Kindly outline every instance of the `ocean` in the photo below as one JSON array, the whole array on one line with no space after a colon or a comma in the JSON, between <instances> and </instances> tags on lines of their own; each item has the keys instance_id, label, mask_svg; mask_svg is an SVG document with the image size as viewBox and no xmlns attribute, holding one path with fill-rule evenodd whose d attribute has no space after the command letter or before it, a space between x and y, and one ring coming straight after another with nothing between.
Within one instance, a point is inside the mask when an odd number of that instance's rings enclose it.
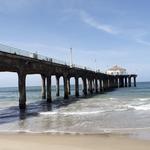
<instances>
[{"instance_id":1,"label":"ocean","mask_svg":"<svg viewBox=\"0 0 150 150\"><path fill-rule=\"evenodd\" d=\"M71 134L103 134L107 133L122 134L131 134L129 135L145 138L150 138L150 82L139 82L136 87L115 89L114 91L103 93L105 94L97 94L90 96L86 97L82 96L78 98L74 98L74 85L71 86L71 95L69 99L65 100L64 101L62 97L58 98L56 96L55 87L52 87L52 94L53 100L52 104L47 104L46 101L41 99L41 87L27 87L27 111L20 111L18 107L18 89L15 87L4 88L0 88L0 132L9 133L19 132L30 133L49 133L53 134L57 133L64 134L66 133ZM63 89L61 86L60 91L61 96L63 96ZM80 96L82 93L82 89L80 85Z\"/></svg>"}]
</instances>

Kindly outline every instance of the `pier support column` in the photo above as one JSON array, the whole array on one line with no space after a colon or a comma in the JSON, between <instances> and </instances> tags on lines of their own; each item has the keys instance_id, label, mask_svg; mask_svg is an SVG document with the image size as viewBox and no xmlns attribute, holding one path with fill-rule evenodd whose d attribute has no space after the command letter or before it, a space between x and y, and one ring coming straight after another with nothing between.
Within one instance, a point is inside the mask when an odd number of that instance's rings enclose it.
<instances>
[{"instance_id":1,"label":"pier support column","mask_svg":"<svg viewBox=\"0 0 150 150\"><path fill-rule=\"evenodd\" d=\"M117 77L117 87L120 88L120 79L121 78Z\"/></svg>"},{"instance_id":2,"label":"pier support column","mask_svg":"<svg viewBox=\"0 0 150 150\"><path fill-rule=\"evenodd\" d=\"M136 77L132 77L134 78L134 87L136 87Z\"/></svg>"},{"instance_id":3,"label":"pier support column","mask_svg":"<svg viewBox=\"0 0 150 150\"><path fill-rule=\"evenodd\" d=\"M119 77L118 79L118 88L122 87L121 86L121 81Z\"/></svg>"},{"instance_id":4,"label":"pier support column","mask_svg":"<svg viewBox=\"0 0 150 150\"><path fill-rule=\"evenodd\" d=\"M68 99L69 98L69 94L68 83L68 79L65 75L64 77L64 99Z\"/></svg>"},{"instance_id":5,"label":"pier support column","mask_svg":"<svg viewBox=\"0 0 150 150\"><path fill-rule=\"evenodd\" d=\"M113 89L115 86L114 78L112 78L110 84L111 89Z\"/></svg>"},{"instance_id":6,"label":"pier support column","mask_svg":"<svg viewBox=\"0 0 150 150\"><path fill-rule=\"evenodd\" d=\"M104 91L107 91L108 89L108 83L107 79L104 79L103 82L103 87Z\"/></svg>"},{"instance_id":7,"label":"pier support column","mask_svg":"<svg viewBox=\"0 0 150 150\"><path fill-rule=\"evenodd\" d=\"M90 79L88 79L88 92L89 94L91 89L89 88L91 88L90 83Z\"/></svg>"},{"instance_id":8,"label":"pier support column","mask_svg":"<svg viewBox=\"0 0 150 150\"><path fill-rule=\"evenodd\" d=\"M128 77L128 82L130 88L131 86L131 77Z\"/></svg>"},{"instance_id":9,"label":"pier support column","mask_svg":"<svg viewBox=\"0 0 150 150\"><path fill-rule=\"evenodd\" d=\"M113 87L116 88L117 86L116 82L116 78L114 78L113 81Z\"/></svg>"},{"instance_id":10,"label":"pier support column","mask_svg":"<svg viewBox=\"0 0 150 150\"><path fill-rule=\"evenodd\" d=\"M112 77L111 81L111 85L110 83L111 88L114 88L115 87L114 83L114 79Z\"/></svg>"},{"instance_id":11,"label":"pier support column","mask_svg":"<svg viewBox=\"0 0 150 150\"><path fill-rule=\"evenodd\" d=\"M42 99L46 99L46 86L45 81L46 83L46 77L43 75L41 75L42 81Z\"/></svg>"},{"instance_id":12,"label":"pier support column","mask_svg":"<svg viewBox=\"0 0 150 150\"><path fill-rule=\"evenodd\" d=\"M113 83L114 85L113 81L112 77L111 79L110 77L109 84L109 88L112 89L113 87Z\"/></svg>"},{"instance_id":13,"label":"pier support column","mask_svg":"<svg viewBox=\"0 0 150 150\"><path fill-rule=\"evenodd\" d=\"M102 80L99 80L100 85L99 89L100 88L99 90L101 91L99 92L103 92Z\"/></svg>"},{"instance_id":14,"label":"pier support column","mask_svg":"<svg viewBox=\"0 0 150 150\"><path fill-rule=\"evenodd\" d=\"M113 81L113 87L116 88L116 78L114 78Z\"/></svg>"},{"instance_id":15,"label":"pier support column","mask_svg":"<svg viewBox=\"0 0 150 150\"><path fill-rule=\"evenodd\" d=\"M68 92L68 97L71 93L71 87L70 82L70 78L67 78L67 82Z\"/></svg>"},{"instance_id":16,"label":"pier support column","mask_svg":"<svg viewBox=\"0 0 150 150\"><path fill-rule=\"evenodd\" d=\"M115 88L117 88L117 79L115 78L113 79L114 87Z\"/></svg>"},{"instance_id":17,"label":"pier support column","mask_svg":"<svg viewBox=\"0 0 150 150\"><path fill-rule=\"evenodd\" d=\"M124 86L124 78L125 77L121 78L122 86L123 88Z\"/></svg>"},{"instance_id":18,"label":"pier support column","mask_svg":"<svg viewBox=\"0 0 150 150\"><path fill-rule=\"evenodd\" d=\"M127 77L125 77L125 87L127 87Z\"/></svg>"},{"instance_id":19,"label":"pier support column","mask_svg":"<svg viewBox=\"0 0 150 150\"><path fill-rule=\"evenodd\" d=\"M24 72L19 72L18 75L18 82L19 96L19 108L21 109L25 109L26 107L26 74L22 73Z\"/></svg>"},{"instance_id":20,"label":"pier support column","mask_svg":"<svg viewBox=\"0 0 150 150\"><path fill-rule=\"evenodd\" d=\"M94 93L96 91L95 80L93 78L92 83L92 92Z\"/></svg>"},{"instance_id":21,"label":"pier support column","mask_svg":"<svg viewBox=\"0 0 150 150\"><path fill-rule=\"evenodd\" d=\"M83 92L86 97L87 94L87 85L86 78L81 79L83 80Z\"/></svg>"},{"instance_id":22,"label":"pier support column","mask_svg":"<svg viewBox=\"0 0 150 150\"><path fill-rule=\"evenodd\" d=\"M78 97L79 95L79 84L78 77L75 77L75 96Z\"/></svg>"},{"instance_id":23,"label":"pier support column","mask_svg":"<svg viewBox=\"0 0 150 150\"><path fill-rule=\"evenodd\" d=\"M124 78L122 77L119 78L120 87L124 87Z\"/></svg>"},{"instance_id":24,"label":"pier support column","mask_svg":"<svg viewBox=\"0 0 150 150\"><path fill-rule=\"evenodd\" d=\"M98 82L96 78L95 80L95 88L97 94L98 92Z\"/></svg>"},{"instance_id":25,"label":"pier support column","mask_svg":"<svg viewBox=\"0 0 150 150\"><path fill-rule=\"evenodd\" d=\"M51 75L49 76L47 76L47 102L51 103L52 102L51 93Z\"/></svg>"},{"instance_id":26,"label":"pier support column","mask_svg":"<svg viewBox=\"0 0 150 150\"><path fill-rule=\"evenodd\" d=\"M115 87L118 88L118 78L115 78Z\"/></svg>"},{"instance_id":27,"label":"pier support column","mask_svg":"<svg viewBox=\"0 0 150 150\"><path fill-rule=\"evenodd\" d=\"M60 77L58 76L56 76L56 96L60 96L60 88L59 81Z\"/></svg>"},{"instance_id":28,"label":"pier support column","mask_svg":"<svg viewBox=\"0 0 150 150\"><path fill-rule=\"evenodd\" d=\"M89 81L90 93L93 94L93 89L92 82L91 78Z\"/></svg>"},{"instance_id":29,"label":"pier support column","mask_svg":"<svg viewBox=\"0 0 150 150\"><path fill-rule=\"evenodd\" d=\"M106 82L104 78L103 81L103 91L107 90L105 89L106 87Z\"/></svg>"},{"instance_id":30,"label":"pier support column","mask_svg":"<svg viewBox=\"0 0 150 150\"><path fill-rule=\"evenodd\" d=\"M109 90L110 86L110 81L111 80L107 79L107 87Z\"/></svg>"},{"instance_id":31,"label":"pier support column","mask_svg":"<svg viewBox=\"0 0 150 150\"><path fill-rule=\"evenodd\" d=\"M109 80L107 78L105 82L106 91L108 91L109 87Z\"/></svg>"},{"instance_id":32,"label":"pier support column","mask_svg":"<svg viewBox=\"0 0 150 150\"><path fill-rule=\"evenodd\" d=\"M118 81L116 77L115 78L114 80L115 84L115 88L118 88Z\"/></svg>"}]
</instances>

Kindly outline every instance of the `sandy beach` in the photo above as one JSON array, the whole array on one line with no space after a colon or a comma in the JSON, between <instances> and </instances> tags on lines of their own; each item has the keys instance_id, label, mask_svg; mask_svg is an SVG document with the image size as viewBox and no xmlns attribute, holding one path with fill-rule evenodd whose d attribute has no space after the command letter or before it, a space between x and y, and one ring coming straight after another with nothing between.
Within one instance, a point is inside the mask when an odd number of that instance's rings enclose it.
<instances>
[{"instance_id":1,"label":"sandy beach","mask_svg":"<svg viewBox=\"0 0 150 150\"><path fill-rule=\"evenodd\" d=\"M56 150L101 150L99 149L106 150L149 150L150 144L150 142L148 141L141 140L137 139L133 139L125 136L107 135L56 135L28 134L1 134L0 137L0 150L24 150L28 149L37 150L47 150L51 149Z\"/></svg>"}]
</instances>

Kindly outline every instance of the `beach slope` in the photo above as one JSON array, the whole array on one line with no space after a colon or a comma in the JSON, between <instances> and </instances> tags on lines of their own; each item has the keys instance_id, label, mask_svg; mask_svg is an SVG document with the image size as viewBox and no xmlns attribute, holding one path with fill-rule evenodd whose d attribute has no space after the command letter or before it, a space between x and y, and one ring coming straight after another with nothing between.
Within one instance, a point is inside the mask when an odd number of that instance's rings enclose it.
<instances>
[{"instance_id":1,"label":"beach slope","mask_svg":"<svg viewBox=\"0 0 150 150\"><path fill-rule=\"evenodd\" d=\"M2 134L0 136L0 150L25 150L29 149L36 150L51 150L49 149L58 150L108 150L149 150L150 146L150 142L148 141L141 140L137 139L132 139L125 136L107 135L57 135L46 135L40 134L42 135L32 134L9 134L11 135L5 134L6 135Z\"/></svg>"}]
</instances>

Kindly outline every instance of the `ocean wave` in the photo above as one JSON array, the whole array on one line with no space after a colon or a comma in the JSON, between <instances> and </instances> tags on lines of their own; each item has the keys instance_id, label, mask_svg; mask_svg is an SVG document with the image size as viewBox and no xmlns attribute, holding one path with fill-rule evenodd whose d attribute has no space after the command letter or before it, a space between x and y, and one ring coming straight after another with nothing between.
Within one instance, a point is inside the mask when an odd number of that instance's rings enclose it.
<instances>
[{"instance_id":1,"label":"ocean wave","mask_svg":"<svg viewBox=\"0 0 150 150\"><path fill-rule=\"evenodd\" d=\"M56 112L41 112L38 114L43 115L58 115L60 113Z\"/></svg>"},{"instance_id":2,"label":"ocean wave","mask_svg":"<svg viewBox=\"0 0 150 150\"><path fill-rule=\"evenodd\" d=\"M138 98L139 101L146 101L150 100L150 98Z\"/></svg>"},{"instance_id":3,"label":"ocean wave","mask_svg":"<svg viewBox=\"0 0 150 150\"><path fill-rule=\"evenodd\" d=\"M41 112L38 114L43 115L49 115L47 116L52 115L89 115L92 114L90 115L94 114L98 114L103 112L105 111L94 111L88 112L90 111L85 111L83 112Z\"/></svg>"},{"instance_id":4,"label":"ocean wave","mask_svg":"<svg viewBox=\"0 0 150 150\"><path fill-rule=\"evenodd\" d=\"M118 98L114 98L113 97L109 98L109 100L116 100Z\"/></svg>"},{"instance_id":5,"label":"ocean wave","mask_svg":"<svg viewBox=\"0 0 150 150\"><path fill-rule=\"evenodd\" d=\"M146 104L148 105L144 105L136 106L130 105L127 107L135 109L136 110L142 110L147 111L145 110L150 110L150 104Z\"/></svg>"}]
</instances>

